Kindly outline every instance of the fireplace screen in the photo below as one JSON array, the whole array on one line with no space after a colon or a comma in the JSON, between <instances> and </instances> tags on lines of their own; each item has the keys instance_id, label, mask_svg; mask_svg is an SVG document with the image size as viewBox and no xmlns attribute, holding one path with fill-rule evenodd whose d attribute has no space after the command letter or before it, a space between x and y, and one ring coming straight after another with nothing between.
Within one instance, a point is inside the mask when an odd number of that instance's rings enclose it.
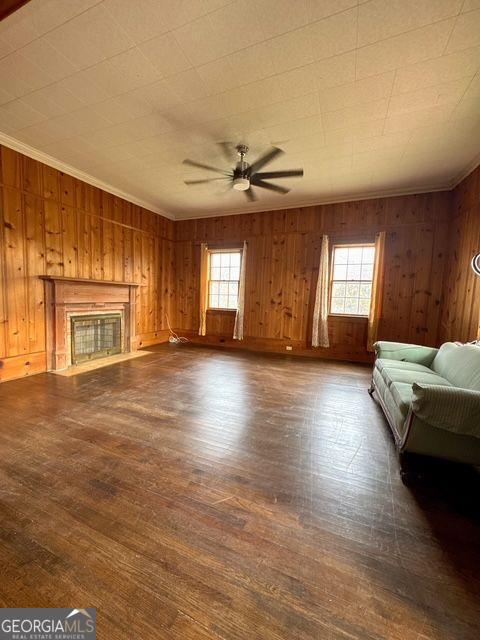
<instances>
[{"instance_id":1,"label":"fireplace screen","mask_svg":"<svg viewBox=\"0 0 480 640\"><path fill-rule=\"evenodd\" d=\"M77 364L85 361L116 354L121 353L121 314L104 314L87 316L85 315L71 317L72 353L72 364Z\"/></svg>"}]
</instances>

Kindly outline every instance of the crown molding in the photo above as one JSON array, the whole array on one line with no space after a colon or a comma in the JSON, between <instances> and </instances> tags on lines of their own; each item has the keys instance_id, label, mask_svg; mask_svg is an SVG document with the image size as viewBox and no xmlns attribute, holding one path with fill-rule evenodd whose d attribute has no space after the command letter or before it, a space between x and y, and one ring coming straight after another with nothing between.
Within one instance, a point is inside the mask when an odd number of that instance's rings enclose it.
<instances>
[{"instance_id":1,"label":"crown molding","mask_svg":"<svg viewBox=\"0 0 480 640\"><path fill-rule=\"evenodd\" d=\"M129 193L123 191L110 184L98 179L93 176L38 150L31 146L1 132L0 133L0 144L10 148L24 155L70 175L80 180L142 207L172 220L176 219L173 215L161 209L151 202L140 199Z\"/></svg>"},{"instance_id":2,"label":"crown molding","mask_svg":"<svg viewBox=\"0 0 480 640\"><path fill-rule=\"evenodd\" d=\"M453 190L457 186L477 168L480 164L480 152L458 175L453 179L450 188Z\"/></svg>"},{"instance_id":3,"label":"crown molding","mask_svg":"<svg viewBox=\"0 0 480 640\"><path fill-rule=\"evenodd\" d=\"M450 191L452 188L451 183L446 185L426 187L420 189L409 189L387 190L375 192L370 194L360 193L332 198L309 200L303 200L283 206L257 207L246 210L245 209L231 210L225 213L213 212L215 213L207 213L185 217L174 216L176 221L221 217L233 215L278 211L291 209L342 203L357 201L363 201L398 196L419 195L429 193Z\"/></svg>"}]
</instances>

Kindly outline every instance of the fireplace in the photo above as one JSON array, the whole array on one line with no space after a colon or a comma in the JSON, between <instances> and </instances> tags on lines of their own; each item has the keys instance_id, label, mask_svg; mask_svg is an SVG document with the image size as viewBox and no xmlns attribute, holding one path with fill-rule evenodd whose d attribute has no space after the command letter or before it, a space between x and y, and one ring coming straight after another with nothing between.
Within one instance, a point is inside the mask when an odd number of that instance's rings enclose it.
<instances>
[{"instance_id":1,"label":"fireplace","mask_svg":"<svg viewBox=\"0 0 480 640\"><path fill-rule=\"evenodd\" d=\"M136 351L137 347L135 312L138 284L133 283L89 280L55 276L41 276L45 282L46 306L47 370L52 371L61 370L91 360L111 355Z\"/></svg>"},{"instance_id":2,"label":"fireplace","mask_svg":"<svg viewBox=\"0 0 480 640\"><path fill-rule=\"evenodd\" d=\"M79 315L73 315L70 317L71 327L71 360L72 364L78 364L86 361L121 353L122 349L122 316L120 312L113 314Z\"/></svg>"}]
</instances>

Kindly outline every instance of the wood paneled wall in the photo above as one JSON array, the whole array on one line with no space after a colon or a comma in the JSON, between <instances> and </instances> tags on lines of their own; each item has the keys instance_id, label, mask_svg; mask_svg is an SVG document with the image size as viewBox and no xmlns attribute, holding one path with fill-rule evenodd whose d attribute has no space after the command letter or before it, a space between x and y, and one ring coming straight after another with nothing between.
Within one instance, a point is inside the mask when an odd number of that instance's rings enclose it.
<instances>
[{"instance_id":1,"label":"wood paneled wall","mask_svg":"<svg viewBox=\"0 0 480 640\"><path fill-rule=\"evenodd\" d=\"M175 222L175 287L173 299L173 317L176 329L193 340L248 348L285 352L286 345L292 345L294 353L332 358L368 361L371 357L366 350L366 318L330 317L330 349L311 349L311 326L322 233L328 233L332 242L373 241L377 231L387 230L384 305L379 334L382 339L406 341L430 345L437 345L438 338L449 212L449 194L444 192L352 202L270 212ZM240 247L244 239L248 242L246 281L245 340L240 344L231 339L233 323L231 312L210 312L207 318L207 336L200 338L196 335L198 328L199 259L201 242L222 246L235 245Z\"/></svg>"},{"instance_id":2,"label":"wood paneled wall","mask_svg":"<svg viewBox=\"0 0 480 640\"><path fill-rule=\"evenodd\" d=\"M138 291L136 324L140 347L167 339L165 314L170 308L172 292L173 260L173 222L20 154L6 147L0 147L0 381L45 370L45 315L44 284L39 275L54 275L141 283Z\"/></svg>"},{"instance_id":3,"label":"wood paneled wall","mask_svg":"<svg viewBox=\"0 0 480 640\"><path fill-rule=\"evenodd\" d=\"M452 193L452 217L449 235L449 246L448 267L446 271L445 288L440 336L441 341L452 340L469 341L480 337L480 278L475 275L470 265L473 256L480 251L480 166L474 171L455 188Z\"/></svg>"}]
</instances>

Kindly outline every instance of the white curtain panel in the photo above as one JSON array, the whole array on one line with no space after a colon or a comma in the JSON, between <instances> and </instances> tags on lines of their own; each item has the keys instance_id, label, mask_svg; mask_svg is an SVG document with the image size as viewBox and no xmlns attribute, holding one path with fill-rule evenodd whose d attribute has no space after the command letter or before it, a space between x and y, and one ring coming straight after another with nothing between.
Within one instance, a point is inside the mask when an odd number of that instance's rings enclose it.
<instances>
[{"instance_id":1,"label":"white curtain panel","mask_svg":"<svg viewBox=\"0 0 480 640\"><path fill-rule=\"evenodd\" d=\"M202 243L200 249L200 289L199 312L199 329L198 333L201 337L206 335L206 313L208 306L208 278L209 260L208 247L206 243Z\"/></svg>"},{"instance_id":2,"label":"white curtain panel","mask_svg":"<svg viewBox=\"0 0 480 640\"><path fill-rule=\"evenodd\" d=\"M329 347L328 324L328 309L329 287L329 239L327 235L323 235L322 240L321 250L317 283L315 301L313 320L312 343L312 347Z\"/></svg>"},{"instance_id":3,"label":"white curtain panel","mask_svg":"<svg viewBox=\"0 0 480 640\"><path fill-rule=\"evenodd\" d=\"M234 328L233 338L239 340L243 340L244 322L245 285L247 250L247 244L244 240L241 262L240 279L239 283L238 302Z\"/></svg>"}]
</instances>

